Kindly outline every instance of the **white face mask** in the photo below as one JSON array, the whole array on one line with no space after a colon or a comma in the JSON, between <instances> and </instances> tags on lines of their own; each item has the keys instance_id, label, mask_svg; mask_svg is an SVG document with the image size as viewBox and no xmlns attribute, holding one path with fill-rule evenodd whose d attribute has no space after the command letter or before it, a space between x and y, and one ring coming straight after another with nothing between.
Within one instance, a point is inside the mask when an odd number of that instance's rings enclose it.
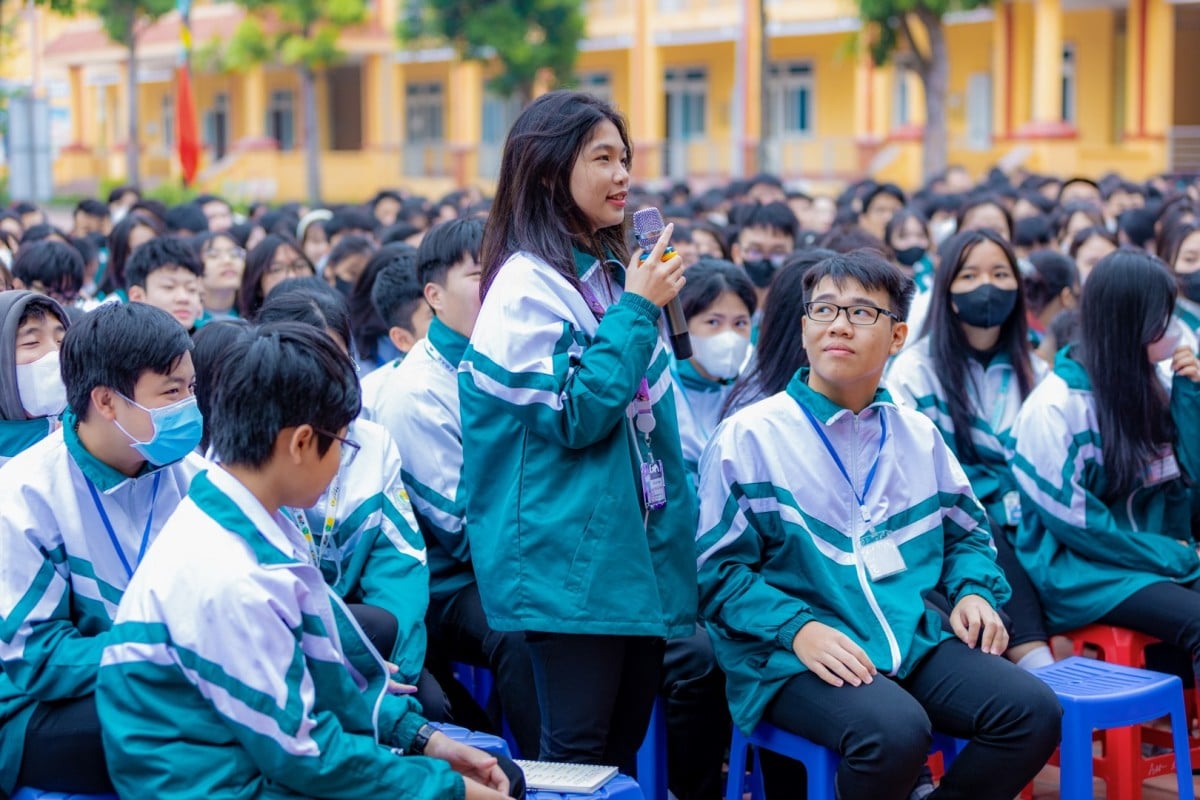
<instances>
[{"instance_id":1,"label":"white face mask","mask_svg":"<svg viewBox=\"0 0 1200 800\"><path fill-rule=\"evenodd\" d=\"M33 418L56 416L64 410L67 404L66 388L61 377L59 351L53 350L32 363L16 366L19 396L24 410Z\"/></svg>"},{"instance_id":2,"label":"white face mask","mask_svg":"<svg viewBox=\"0 0 1200 800\"><path fill-rule=\"evenodd\" d=\"M935 247L939 245L952 236L956 231L957 224L955 218L947 218L934 223L931 227L931 235L932 241Z\"/></svg>"},{"instance_id":3,"label":"white face mask","mask_svg":"<svg viewBox=\"0 0 1200 800\"><path fill-rule=\"evenodd\" d=\"M691 340L694 358L705 372L717 379L729 380L737 377L746 358L750 345L749 338L733 331L726 331L710 337L693 336Z\"/></svg>"},{"instance_id":4,"label":"white face mask","mask_svg":"<svg viewBox=\"0 0 1200 800\"><path fill-rule=\"evenodd\" d=\"M1182 325L1177 318L1173 317L1162 337L1146 346L1150 362L1155 364L1171 359L1175 351L1180 345L1183 334Z\"/></svg>"}]
</instances>

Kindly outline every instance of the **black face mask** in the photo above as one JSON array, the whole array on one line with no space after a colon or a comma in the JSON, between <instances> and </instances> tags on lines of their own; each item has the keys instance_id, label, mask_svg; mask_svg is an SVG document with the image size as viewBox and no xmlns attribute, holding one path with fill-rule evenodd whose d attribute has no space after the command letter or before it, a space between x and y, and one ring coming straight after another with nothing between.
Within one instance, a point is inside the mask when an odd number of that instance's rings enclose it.
<instances>
[{"instance_id":1,"label":"black face mask","mask_svg":"<svg viewBox=\"0 0 1200 800\"><path fill-rule=\"evenodd\" d=\"M744 260L742 265L753 284L759 288L766 288L770 286L775 274L782 264L782 260L778 263L771 259L766 258L758 260Z\"/></svg>"},{"instance_id":2,"label":"black face mask","mask_svg":"<svg viewBox=\"0 0 1200 800\"><path fill-rule=\"evenodd\" d=\"M335 283L334 289L348 299L355 284L353 281L348 281L336 276L334 277Z\"/></svg>"},{"instance_id":3,"label":"black face mask","mask_svg":"<svg viewBox=\"0 0 1200 800\"><path fill-rule=\"evenodd\" d=\"M1177 278L1180 290L1184 297L1193 302L1200 303L1200 272L1178 274Z\"/></svg>"},{"instance_id":4,"label":"black face mask","mask_svg":"<svg viewBox=\"0 0 1200 800\"><path fill-rule=\"evenodd\" d=\"M902 265L909 267L914 267L921 259L925 257L927 249L917 246L895 251L897 261Z\"/></svg>"},{"instance_id":5,"label":"black face mask","mask_svg":"<svg viewBox=\"0 0 1200 800\"><path fill-rule=\"evenodd\" d=\"M1009 317L1015 306L1018 293L1016 289L1001 289L991 284L985 284L970 291L963 293L952 293L951 298L960 320L969 325L981 328L989 328L999 326Z\"/></svg>"}]
</instances>

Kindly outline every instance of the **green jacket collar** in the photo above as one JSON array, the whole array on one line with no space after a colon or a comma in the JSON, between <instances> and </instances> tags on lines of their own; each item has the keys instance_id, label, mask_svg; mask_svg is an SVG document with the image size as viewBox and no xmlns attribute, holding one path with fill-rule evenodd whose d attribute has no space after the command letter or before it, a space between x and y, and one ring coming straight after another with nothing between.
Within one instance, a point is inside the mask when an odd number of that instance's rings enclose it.
<instances>
[{"instance_id":1,"label":"green jacket collar","mask_svg":"<svg viewBox=\"0 0 1200 800\"><path fill-rule=\"evenodd\" d=\"M685 360L676 362L676 371L682 387L687 390L705 393L714 393L722 391L725 387L730 385L734 381L713 381L701 376L689 358Z\"/></svg>"},{"instance_id":2,"label":"green jacket collar","mask_svg":"<svg viewBox=\"0 0 1200 800\"><path fill-rule=\"evenodd\" d=\"M797 371L790 382L786 391L797 403L811 411L815 417L827 425L832 423L839 415L851 412L810 387L807 383L811 368L805 367ZM881 387L876 392L869 408L879 404L893 404L893 400L887 390Z\"/></svg>"},{"instance_id":3,"label":"green jacket collar","mask_svg":"<svg viewBox=\"0 0 1200 800\"><path fill-rule=\"evenodd\" d=\"M1083 365L1077 360L1078 350L1076 346L1071 345L1060 350L1056 355L1053 372L1066 382L1069 388L1077 390L1090 391L1092 387L1091 381Z\"/></svg>"},{"instance_id":4,"label":"green jacket collar","mask_svg":"<svg viewBox=\"0 0 1200 800\"><path fill-rule=\"evenodd\" d=\"M470 340L450 328L435 316L431 322L427 334L429 341L437 351L447 362L456 367L461 363Z\"/></svg>"},{"instance_id":5,"label":"green jacket collar","mask_svg":"<svg viewBox=\"0 0 1200 800\"><path fill-rule=\"evenodd\" d=\"M577 276L582 279L593 267L597 263L598 259L593 255L584 252L574 247L572 249Z\"/></svg>"},{"instance_id":6,"label":"green jacket collar","mask_svg":"<svg viewBox=\"0 0 1200 800\"><path fill-rule=\"evenodd\" d=\"M268 525L264 519L256 521L251 517L268 517L267 512L241 483L230 474L218 467L196 474L189 487L188 495L197 507L223 528L243 538L261 565L295 564L296 560L282 549L284 542L274 540L276 536L286 540L286 535L277 524Z\"/></svg>"},{"instance_id":7,"label":"green jacket collar","mask_svg":"<svg viewBox=\"0 0 1200 800\"><path fill-rule=\"evenodd\" d=\"M0 458L12 458L47 437L52 431L53 419L43 417L25 420L0 420Z\"/></svg>"},{"instance_id":8,"label":"green jacket collar","mask_svg":"<svg viewBox=\"0 0 1200 800\"><path fill-rule=\"evenodd\" d=\"M101 492L106 494L132 478L100 460L88 451L79 438L77 428L81 421L68 409L63 416L63 438L69 454L85 477ZM133 480L153 472L158 468L145 461Z\"/></svg>"}]
</instances>

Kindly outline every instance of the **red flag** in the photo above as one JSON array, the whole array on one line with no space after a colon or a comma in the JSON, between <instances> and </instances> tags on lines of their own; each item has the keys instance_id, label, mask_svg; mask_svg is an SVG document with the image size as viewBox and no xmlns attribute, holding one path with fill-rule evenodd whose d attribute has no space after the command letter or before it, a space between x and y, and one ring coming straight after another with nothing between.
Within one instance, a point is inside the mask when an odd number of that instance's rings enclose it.
<instances>
[{"instance_id":1,"label":"red flag","mask_svg":"<svg viewBox=\"0 0 1200 800\"><path fill-rule=\"evenodd\" d=\"M184 65L177 68L176 136L184 186L190 185L194 179L197 172L200 152L199 132L190 79L190 70Z\"/></svg>"}]
</instances>

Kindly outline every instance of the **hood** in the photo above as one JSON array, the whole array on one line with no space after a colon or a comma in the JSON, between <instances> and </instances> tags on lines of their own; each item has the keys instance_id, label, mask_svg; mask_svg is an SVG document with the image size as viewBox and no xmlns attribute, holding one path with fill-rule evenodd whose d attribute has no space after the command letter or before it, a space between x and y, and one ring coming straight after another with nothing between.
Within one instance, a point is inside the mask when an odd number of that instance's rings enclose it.
<instances>
[{"instance_id":1,"label":"hood","mask_svg":"<svg viewBox=\"0 0 1200 800\"><path fill-rule=\"evenodd\" d=\"M15 339L18 326L25 309L31 305L41 305L57 315L69 328L70 322L69 317L57 302L43 295L23 290L0 291L0 420L11 421L23 421L27 418L18 393L15 354Z\"/></svg>"},{"instance_id":2,"label":"hood","mask_svg":"<svg viewBox=\"0 0 1200 800\"><path fill-rule=\"evenodd\" d=\"M1070 389L1089 391L1092 389L1090 378L1085 368L1078 359L1078 347L1074 344L1060 350L1056 355L1053 372L1065 381Z\"/></svg>"}]
</instances>

